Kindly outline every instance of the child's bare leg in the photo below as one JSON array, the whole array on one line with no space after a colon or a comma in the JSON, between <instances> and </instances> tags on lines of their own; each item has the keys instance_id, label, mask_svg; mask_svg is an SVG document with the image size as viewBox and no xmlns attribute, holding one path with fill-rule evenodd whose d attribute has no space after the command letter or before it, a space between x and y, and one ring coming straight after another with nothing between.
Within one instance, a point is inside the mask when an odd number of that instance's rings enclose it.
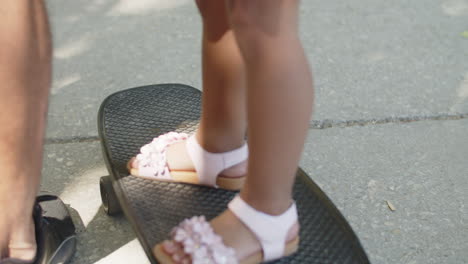
<instances>
[{"instance_id":1,"label":"child's bare leg","mask_svg":"<svg viewBox=\"0 0 468 264\"><path fill-rule=\"evenodd\" d=\"M202 58L203 91L202 100L202 112L201 121L197 133L198 142L205 150L216 153L229 151L240 147L244 144L247 124L246 115L246 98L245 67L238 47L228 21L224 2L219 0L199 0L197 2L203 21ZM190 157L186 154L185 142L170 145L167 154L169 167L173 170L194 170ZM246 170L246 162L229 169L231 176L242 176Z\"/></svg>"},{"instance_id":2,"label":"child's bare leg","mask_svg":"<svg viewBox=\"0 0 468 264\"><path fill-rule=\"evenodd\" d=\"M214 152L221 152L239 147L244 143L247 124L246 115L246 89L244 64L233 33L229 26L226 12L223 1L215 0L200 0L198 3L203 22L203 45L202 52L203 62L203 108L201 121L198 133L198 138L202 145L208 150Z\"/></svg>"},{"instance_id":3,"label":"child's bare leg","mask_svg":"<svg viewBox=\"0 0 468 264\"><path fill-rule=\"evenodd\" d=\"M248 130L250 149L248 176L245 186L240 195L250 204L259 210L272 214L278 214L286 210L291 202L291 195L294 178L300 158L308 128L313 104L313 93L312 78L308 63L298 35L298 0L228 0L232 27L235 32L237 40L246 63L248 82Z\"/></svg>"},{"instance_id":4,"label":"child's bare leg","mask_svg":"<svg viewBox=\"0 0 468 264\"><path fill-rule=\"evenodd\" d=\"M273 215L281 215L292 203L292 186L308 128L313 102L313 90L311 73L303 49L299 40L297 26L299 0L228 0L228 13L237 41L246 64L247 76L248 133L250 154L247 180L241 192L242 199L258 210ZM221 235L225 244L235 249L238 258L242 259L260 250L260 245L253 234L228 210L210 222L216 233ZM170 253L177 259L188 260L179 246L173 243L165 243L165 250ZM289 232L287 240L294 238L298 234L299 225L294 225Z\"/></svg>"},{"instance_id":5,"label":"child's bare leg","mask_svg":"<svg viewBox=\"0 0 468 264\"><path fill-rule=\"evenodd\" d=\"M0 207L4 213L0 214L0 259L7 257L17 258L27 260L34 258L36 250L32 212L33 204L38 190L42 160L42 148L46 116L48 92L50 84L51 72L51 52L50 37L44 4L42 0L3 0L0 6L1 21L0 28L0 102L1 109L0 114L0 141L0 165L2 172L0 183Z\"/></svg>"}]
</instances>

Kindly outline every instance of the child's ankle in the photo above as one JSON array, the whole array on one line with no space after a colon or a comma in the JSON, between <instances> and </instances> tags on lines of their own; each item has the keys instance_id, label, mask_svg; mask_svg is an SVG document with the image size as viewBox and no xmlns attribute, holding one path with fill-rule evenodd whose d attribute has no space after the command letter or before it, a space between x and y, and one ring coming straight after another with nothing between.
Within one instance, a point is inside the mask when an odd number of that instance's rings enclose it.
<instances>
[{"instance_id":1,"label":"child's ankle","mask_svg":"<svg viewBox=\"0 0 468 264\"><path fill-rule=\"evenodd\" d=\"M231 135L220 133L214 133L212 136L207 133L199 130L196 133L196 137L197 141L202 147L204 149L209 152L216 153L220 153L230 151L239 148L245 144L245 140L243 136L235 135Z\"/></svg>"},{"instance_id":2,"label":"child's ankle","mask_svg":"<svg viewBox=\"0 0 468 264\"><path fill-rule=\"evenodd\" d=\"M249 192L248 187L244 187L242 191L241 191L240 195L244 201L257 210L270 215L280 215L284 213L291 205L294 201L290 198L285 197L283 198L272 196L269 198L265 198L266 195L258 195L258 193L253 192Z\"/></svg>"}]
</instances>

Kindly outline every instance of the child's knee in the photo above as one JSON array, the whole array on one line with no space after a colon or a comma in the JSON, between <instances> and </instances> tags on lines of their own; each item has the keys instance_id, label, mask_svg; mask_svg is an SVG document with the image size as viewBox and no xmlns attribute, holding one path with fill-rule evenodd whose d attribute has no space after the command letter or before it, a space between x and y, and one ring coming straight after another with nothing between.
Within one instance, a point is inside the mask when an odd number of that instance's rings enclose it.
<instances>
[{"instance_id":1,"label":"child's knee","mask_svg":"<svg viewBox=\"0 0 468 264\"><path fill-rule=\"evenodd\" d=\"M253 0L225 0L227 4L228 18L232 27L237 31L244 32L256 24L256 20L255 15L256 11L255 9L256 5L254 2L257 0L251 1Z\"/></svg>"},{"instance_id":2,"label":"child's knee","mask_svg":"<svg viewBox=\"0 0 468 264\"><path fill-rule=\"evenodd\" d=\"M228 17L230 22L230 26L234 31L242 49L261 53L264 48L268 46L277 46L286 43L294 37L297 31L298 7L299 0L227 0Z\"/></svg>"},{"instance_id":3,"label":"child's knee","mask_svg":"<svg viewBox=\"0 0 468 264\"><path fill-rule=\"evenodd\" d=\"M201 16L202 16L204 27L204 31L209 39L218 39L222 36L230 29L228 20L226 12L226 8L224 0L196 0L197 5Z\"/></svg>"},{"instance_id":4,"label":"child's knee","mask_svg":"<svg viewBox=\"0 0 468 264\"><path fill-rule=\"evenodd\" d=\"M204 20L210 20L208 21L216 20L225 19L226 14L226 9L224 0L195 0L197 6L200 13L200 14Z\"/></svg>"}]
</instances>

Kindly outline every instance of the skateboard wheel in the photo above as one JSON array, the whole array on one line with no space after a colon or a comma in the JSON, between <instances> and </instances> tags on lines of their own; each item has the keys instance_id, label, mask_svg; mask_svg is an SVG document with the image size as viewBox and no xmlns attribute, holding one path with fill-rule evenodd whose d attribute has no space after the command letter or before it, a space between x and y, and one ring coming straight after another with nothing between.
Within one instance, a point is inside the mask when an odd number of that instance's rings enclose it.
<instances>
[{"instance_id":1,"label":"skateboard wheel","mask_svg":"<svg viewBox=\"0 0 468 264\"><path fill-rule=\"evenodd\" d=\"M112 186L112 180L110 176L104 176L100 178L100 191L102 203L105 211L108 215L112 216L120 214L122 211L113 187Z\"/></svg>"}]
</instances>

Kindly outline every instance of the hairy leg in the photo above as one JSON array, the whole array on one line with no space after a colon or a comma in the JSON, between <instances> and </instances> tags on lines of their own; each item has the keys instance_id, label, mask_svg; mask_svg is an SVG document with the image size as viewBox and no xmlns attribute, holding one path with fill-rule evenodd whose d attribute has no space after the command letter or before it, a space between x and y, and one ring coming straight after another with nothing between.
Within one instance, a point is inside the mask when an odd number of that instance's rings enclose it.
<instances>
[{"instance_id":1,"label":"hairy leg","mask_svg":"<svg viewBox=\"0 0 468 264\"><path fill-rule=\"evenodd\" d=\"M34 259L36 247L32 214L33 204L38 191L42 161L42 150L49 89L51 78L51 49L50 34L46 14L45 6L42 0L3 0L0 9L2 20L0 24L0 91L1 95L0 100L0 123L4 125L0 129L0 166L2 170L0 189L0 208L8 213L0 214L0 258L9 257L23 259Z\"/></svg>"}]
</instances>

